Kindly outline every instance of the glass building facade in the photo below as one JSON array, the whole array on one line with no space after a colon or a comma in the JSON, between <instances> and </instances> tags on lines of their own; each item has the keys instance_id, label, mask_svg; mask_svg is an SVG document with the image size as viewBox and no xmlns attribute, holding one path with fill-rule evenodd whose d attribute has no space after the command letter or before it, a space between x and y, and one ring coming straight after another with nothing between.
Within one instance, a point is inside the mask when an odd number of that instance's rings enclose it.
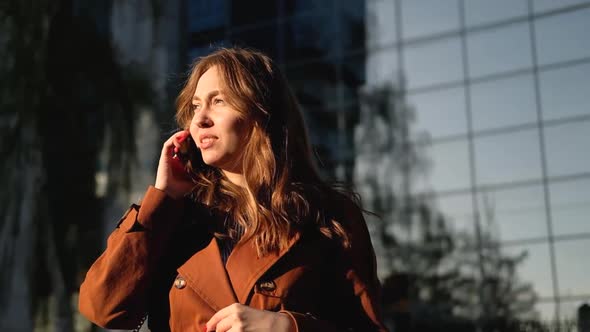
<instances>
[{"instance_id":1,"label":"glass building facade","mask_svg":"<svg viewBox=\"0 0 590 332\"><path fill-rule=\"evenodd\" d=\"M590 1L574 0L460 0L272 1L210 1L187 0L187 28L190 34L186 62L210 51L211 46L243 45L261 49L280 62L302 105L325 178L355 184L369 210L376 210L382 218L368 218L380 264L380 276L386 285L397 272L409 286L393 295L391 314L423 312L415 303L435 303L432 283L411 281L421 271L414 259L432 262L430 276L444 275L466 286L463 300L443 310L453 316L474 319L474 326L486 326L486 316L506 316L506 309L523 320L576 320L578 308L590 299L590 268L586 253L590 248L590 89ZM435 263L411 252L438 243L431 239L440 234L453 238ZM504 292L502 300L493 297Z\"/></svg>"}]
</instances>

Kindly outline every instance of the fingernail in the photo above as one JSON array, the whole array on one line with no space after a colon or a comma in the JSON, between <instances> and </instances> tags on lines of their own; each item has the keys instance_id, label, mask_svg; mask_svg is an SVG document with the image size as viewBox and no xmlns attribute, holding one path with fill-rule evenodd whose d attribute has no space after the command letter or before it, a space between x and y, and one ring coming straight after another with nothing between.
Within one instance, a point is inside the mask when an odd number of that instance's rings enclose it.
<instances>
[{"instance_id":1,"label":"fingernail","mask_svg":"<svg viewBox=\"0 0 590 332\"><path fill-rule=\"evenodd\" d=\"M174 152L175 154L178 153L179 150L178 147L174 147Z\"/></svg>"}]
</instances>

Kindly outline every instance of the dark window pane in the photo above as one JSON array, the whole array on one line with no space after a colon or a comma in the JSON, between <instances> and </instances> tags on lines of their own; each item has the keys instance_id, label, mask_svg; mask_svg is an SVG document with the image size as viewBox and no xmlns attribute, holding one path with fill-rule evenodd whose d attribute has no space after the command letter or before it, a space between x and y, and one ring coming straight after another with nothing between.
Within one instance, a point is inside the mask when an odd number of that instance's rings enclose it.
<instances>
[{"instance_id":1,"label":"dark window pane","mask_svg":"<svg viewBox=\"0 0 590 332\"><path fill-rule=\"evenodd\" d=\"M239 0L233 0L231 3L231 21L232 25L239 25L256 23L256 22L273 19L278 17L278 1L274 0L257 0L256 2Z\"/></svg>"},{"instance_id":2,"label":"dark window pane","mask_svg":"<svg viewBox=\"0 0 590 332\"><path fill-rule=\"evenodd\" d=\"M332 57L336 54L339 38L337 38L334 21L329 15L306 15L304 16L297 16L290 19L284 24L285 30L285 57L287 61L297 61L306 59L315 58L331 55Z\"/></svg>"},{"instance_id":3,"label":"dark window pane","mask_svg":"<svg viewBox=\"0 0 590 332\"><path fill-rule=\"evenodd\" d=\"M286 16L290 16L307 13L314 12L330 10L332 6L332 1L303 0L283 0L285 13Z\"/></svg>"},{"instance_id":4,"label":"dark window pane","mask_svg":"<svg viewBox=\"0 0 590 332\"><path fill-rule=\"evenodd\" d=\"M327 61L317 61L304 64L288 66L285 72L290 84L302 105L308 108L327 108L332 107L336 104L337 98L337 73L335 64Z\"/></svg>"},{"instance_id":5,"label":"dark window pane","mask_svg":"<svg viewBox=\"0 0 590 332\"><path fill-rule=\"evenodd\" d=\"M277 59L278 54L277 37L277 25L273 23L262 27L243 29L232 32L231 38L233 43L238 46L247 47L251 47L263 51L274 59Z\"/></svg>"},{"instance_id":6,"label":"dark window pane","mask_svg":"<svg viewBox=\"0 0 590 332\"><path fill-rule=\"evenodd\" d=\"M227 13L227 1L188 1L188 15L187 19L188 23L188 28L190 32L195 32L213 29L225 26Z\"/></svg>"}]
</instances>

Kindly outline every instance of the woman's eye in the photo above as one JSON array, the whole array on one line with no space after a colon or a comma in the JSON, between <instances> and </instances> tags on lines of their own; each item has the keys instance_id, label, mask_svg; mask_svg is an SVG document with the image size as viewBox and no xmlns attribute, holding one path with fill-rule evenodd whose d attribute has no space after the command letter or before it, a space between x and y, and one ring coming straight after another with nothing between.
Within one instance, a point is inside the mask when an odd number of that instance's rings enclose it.
<instances>
[{"instance_id":1,"label":"woman's eye","mask_svg":"<svg viewBox=\"0 0 590 332\"><path fill-rule=\"evenodd\" d=\"M194 104L191 106L192 110L192 111L196 111L200 109L201 105L199 104Z\"/></svg>"},{"instance_id":2,"label":"woman's eye","mask_svg":"<svg viewBox=\"0 0 590 332\"><path fill-rule=\"evenodd\" d=\"M219 105L223 104L224 101L222 99L218 98L217 98L213 100L213 103L217 105Z\"/></svg>"}]
</instances>

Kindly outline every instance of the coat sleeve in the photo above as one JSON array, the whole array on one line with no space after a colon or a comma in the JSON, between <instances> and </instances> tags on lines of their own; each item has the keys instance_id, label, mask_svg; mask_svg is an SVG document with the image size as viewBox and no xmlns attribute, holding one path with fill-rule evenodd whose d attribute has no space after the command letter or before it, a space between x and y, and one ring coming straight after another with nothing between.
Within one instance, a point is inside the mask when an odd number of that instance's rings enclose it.
<instances>
[{"instance_id":1,"label":"coat sleeve","mask_svg":"<svg viewBox=\"0 0 590 332\"><path fill-rule=\"evenodd\" d=\"M147 311L148 301L148 290L150 286L150 279L159 260L174 227L180 220L184 206L184 200L175 200L168 196L162 191L150 186L147 191L140 206L133 204L122 217L117 227L109 236L106 249L90 268L80 288L79 299L79 310L87 318L94 323L104 328L115 329L135 329Z\"/></svg>"},{"instance_id":2,"label":"coat sleeve","mask_svg":"<svg viewBox=\"0 0 590 332\"><path fill-rule=\"evenodd\" d=\"M375 331L388 332L383 322L381 311L381 285L377 275L376 258L367 227L361 212L356 206L351 206L347 212L347 217L354 221L349 225L349 233L351 245L345 252L347 262L345 270L345 278L354 291L357 303L350 319L350 326L343 326L334 322L319 319L308 313L302 313L290 311L280 311L290 316L294 323L296 332L342 332L347 331L370 332Z\"/></svg>"}]
</instances>

